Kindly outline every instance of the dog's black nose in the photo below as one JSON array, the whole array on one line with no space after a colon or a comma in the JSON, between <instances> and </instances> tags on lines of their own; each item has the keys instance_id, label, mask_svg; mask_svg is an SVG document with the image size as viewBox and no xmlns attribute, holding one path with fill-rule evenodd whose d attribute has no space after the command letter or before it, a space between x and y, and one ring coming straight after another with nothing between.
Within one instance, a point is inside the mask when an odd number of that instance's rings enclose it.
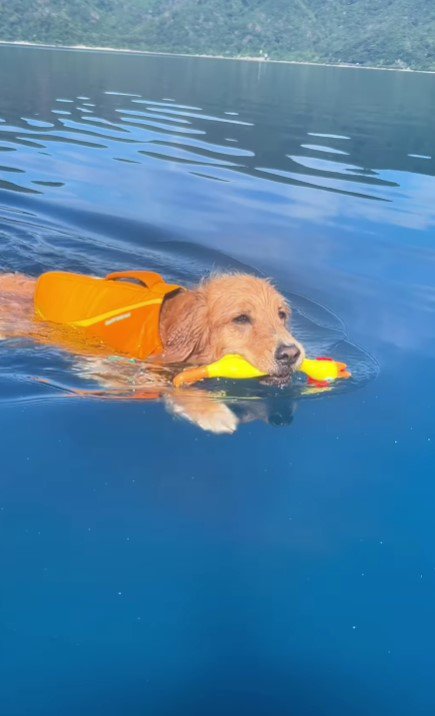
<instances>
[{"instance_id":1,"label":"dog's black nose","mask_svg":"<svg viewBox=\"0 0 435 716\"><path fill-rule=\"evenodd\" d=\"M294 365L300 356L301 352L296 344L284 345L286 344L281 344L277 349L275 353L275 358L278 363L283 366L290 366Z\"/></svg>"}]
</instances>

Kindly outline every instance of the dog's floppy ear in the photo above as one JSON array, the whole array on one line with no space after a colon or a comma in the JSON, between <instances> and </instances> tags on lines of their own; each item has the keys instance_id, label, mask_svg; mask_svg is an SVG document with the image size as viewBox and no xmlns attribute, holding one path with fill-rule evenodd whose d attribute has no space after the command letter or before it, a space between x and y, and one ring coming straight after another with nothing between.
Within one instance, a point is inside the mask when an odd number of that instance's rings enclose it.
<instances>
[{"instance_id":1,"label":"dog's floppy ear","mask_svg":"<svg viewBox=\"0 0 435 716\"><path fill-rule=\"evenodd\" d=\"M163 308L160 327L161 337L163 344L163 359L169 363L175 363L187 361L191 357L202 352L207 343L209 335L208 331L206 303L205 297L200 289L192 291L184 291L171 298Z\"/></svg>"}]
</instances>

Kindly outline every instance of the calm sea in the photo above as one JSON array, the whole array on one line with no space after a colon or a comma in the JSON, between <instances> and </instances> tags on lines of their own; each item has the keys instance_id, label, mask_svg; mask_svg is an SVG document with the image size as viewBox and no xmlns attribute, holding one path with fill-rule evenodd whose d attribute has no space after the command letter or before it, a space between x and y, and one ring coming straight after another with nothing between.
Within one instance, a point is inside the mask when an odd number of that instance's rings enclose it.
<instances>
[{"instance_id":1,"label":"calm sea","mask_svg":"<svg viewBox=\"0 0 435 716\"><path fill-rule=\"evenodd\" d=\"M0 345L0 574L0 711L3 716L219 716L226 714L261 716L421 716L435 713L435 487L434 378L435 338L435 81L433 75L94 52L2 47L0 51L0 270L37 274L55 268L102 274L120 268L149 268L188 286L211 271L239 269L273 277L295 308L295 331L313 355L327 352L350 363L353 380L313 396L301 382L281 392L244 384L226 385L229 404L245 421L233 436L216 437L171 416L161 402L108 401L70 398L68 389L94 384L77 371L75 359L55 349L12 340Z\"/></svg>"}]
</instances>

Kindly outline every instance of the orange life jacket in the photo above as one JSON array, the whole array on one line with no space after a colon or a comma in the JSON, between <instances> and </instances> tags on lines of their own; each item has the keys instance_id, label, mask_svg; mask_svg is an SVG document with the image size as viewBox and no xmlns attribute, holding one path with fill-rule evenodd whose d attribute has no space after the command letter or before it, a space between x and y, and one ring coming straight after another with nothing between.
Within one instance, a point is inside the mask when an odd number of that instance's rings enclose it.
<instances>
[{"instance_id":1,"label":"orange life jacket","mask_svg":"<svg viewBox=\"0 0 435 716\"><path fill-rule=\"evenodd\" d=\"M161 306L166 296L181 289L178 285L167 284L158 273L144 271L128 271L109 274L105 279L64 272L51 272L43 274L38 280L35 291L35 311L38 319L76 329L88 340L99 343L116 353L143 360L150 356L160 354L163 349L159 331L159 322Z\"/></svg>"}]
</instances>

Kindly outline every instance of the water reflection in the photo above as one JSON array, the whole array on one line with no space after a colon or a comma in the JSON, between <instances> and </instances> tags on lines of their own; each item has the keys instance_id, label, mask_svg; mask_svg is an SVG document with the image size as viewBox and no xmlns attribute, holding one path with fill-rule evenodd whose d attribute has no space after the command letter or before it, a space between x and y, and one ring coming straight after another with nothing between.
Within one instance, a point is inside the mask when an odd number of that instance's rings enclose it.
<instances>
[{"instance_id":1,"label":"water reflection","mask_svg":"<svg viewBox=\"0 0 435 716\"><path fill-rule=\"evenodd\" d=\"M225 155L226 139L237 142L244 157L243 168L254 173L256 166L266 167L269 172L288 171L288 157L300 159L293 171L309 178L321 166L310 163L314 153L335 155L335 163L324 167L329 173L336 167L345 179L348 164L369 172L375 168L433 174L434 139L428 130L433 112L433 100L429 88L431 77L381 73L375 74L320 68L264 66L259 76L255 65L240 63L203 63L201 68L195 67L195 84L191 72L192 62L189 58L115 57L107 55L72 53L62 53L62 72L53 65L54 52L29 49L1 48L5 69L10 52L14 52L14 63L19 65L19 81L13 84L4 69L1 78L7 98L2 107L3 119L16 125L1 130L14 133L7 141L21 142L26 126L33 125L48 140L56 128L65 123L64 117L73 117L75 129L86 139L86 122L107 122L119 132L123 130L132 142L145 143L163 139L161 132L201 133L205 140L195 145L194 139L188 145L206 151L217 145ZM106 88L110 77L110 85L141 87L141 92L124 92ZM227 106L235 102L231 91L236 82L239 94L237 110ZM202 99L192 104L174 100L173 95ZM68 72L70 97L64 96L63 72ZM21 125L17 124L16 107L23 107ZM175 63L177 74L161 71ZM401 116L404 95L408 98L406 114ZM75 91L84 84L90 90L85 94ZM29 73L27 60L30 56L35 69ZM310 137L319 138L323 143L312 144ZM378 109L382 106L382 124L378 120ZM108 162L114 157L109 150L105 157ZM260 94L262 98L260 107L254 98ZM225 136L230 126L233 136ZM163 74L163 87L157 78ZM67 103L68 109L58 107Z\"/></svg>"}]
</instances>

